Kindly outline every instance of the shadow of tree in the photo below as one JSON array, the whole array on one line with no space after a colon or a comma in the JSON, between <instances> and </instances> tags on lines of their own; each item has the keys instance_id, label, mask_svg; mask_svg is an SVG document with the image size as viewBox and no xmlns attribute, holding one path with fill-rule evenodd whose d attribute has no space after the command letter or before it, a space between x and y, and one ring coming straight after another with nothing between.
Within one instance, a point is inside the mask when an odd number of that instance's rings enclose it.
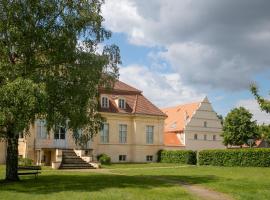
<instances>
[{"instance_id":1,"label":"shadow of tree","mask_svg":"<svg viewBox=\"0 0 270 200\"><path fill-rule=\"evenodd\" d=\"M217 181L217 178L214 176L144 176L140 175L130 176L124 175L102 174L73 174L72 175L66 174L58 174L40 175L37 180L31 177L24 179L19 182L13 183L8 183L0 182L0 191L8 191L24 193L39 194L44 194L60 192L64 191L83 192L99 191L104 189L111 188L139 188L150 189L156 187L171 187L172 185L167 180L172 180L182 182L186 182L194 184Z\"/></svg>"}]
</instances>

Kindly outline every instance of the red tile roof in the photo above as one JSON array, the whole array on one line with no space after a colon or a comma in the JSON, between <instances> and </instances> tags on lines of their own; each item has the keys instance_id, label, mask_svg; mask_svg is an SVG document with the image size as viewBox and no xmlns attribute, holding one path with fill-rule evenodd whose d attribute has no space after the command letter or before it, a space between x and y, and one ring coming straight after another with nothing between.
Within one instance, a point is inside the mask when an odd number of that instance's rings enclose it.
<instances>
[{"instance_id":1,"label":"red tile roof","mask_svg":"<svg viewBox=\"0 0 270 200\"><path fill-rule=\"evenodd\" d=\"M179 138L178 138L176 133L164 133L164 145L167 146L184 146L181 142Z\"/></svg>"},{"instance_id":2,"label":"red tile roof","mask_svg":"<svg viewBox=\"0 0 270 200\"><path fill-rule=\"evenodd\" d=\"M145 115L162 116L166 117L166 115L146 98L143 96L142 91L139 90L120 81L116 81L114 88L110 91L102 90L101 88L100 93L100 95L106 95L109 99L109 108L99 108L100 113L101 112L120 113L127 114L141 114ZM126 102L126 109L121 109L117 106L115 100L118 98L124 98Z\"/></svg>"},{"instance_id":3,"label":"red tile roof","mask_svg":"<svg viewBox=\"0 0 270 200\"><path fill-rule=\"evenodd\" d=\"M182 105L174 106L176 107L166 108L162 109L163 112L168 116L165 121L165 132L183 132L184 128L185 128L186 120L190 119L195 111L197 110L200 104L200 102L195 102L197 103L191 103Z\"/></svg>"}]
</instances>

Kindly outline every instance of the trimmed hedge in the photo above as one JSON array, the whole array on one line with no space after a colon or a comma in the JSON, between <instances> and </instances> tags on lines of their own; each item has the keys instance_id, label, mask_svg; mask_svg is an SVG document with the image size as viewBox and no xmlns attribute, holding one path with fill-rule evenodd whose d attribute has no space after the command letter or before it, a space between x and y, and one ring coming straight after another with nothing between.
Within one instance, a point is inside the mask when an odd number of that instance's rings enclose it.
<instances>
[{"instance_id":1,"label":"trimmed hedge","mask_svg":"<svg viewBox=\"0 0 270 200\"><path fill-rule=\"evenodd\" d=\"M198 156L199 164L199 165L203 165L224 166L229 166L258 167L269 167L270 165L270 149L267 149L254 148L250 149L236 149L214 150L206 150L200 151Z\"/></svg>"},{"instance_id":2,"label":"trimmed hedge","mask_svg":"<svg viewBox=\"0 0 270 200\"><path fill-rule=\"evenodd\" d=\"M163 163L175 163L186 164L190 164L195 165L197 161L196 156L196 152L191 150L162 150L158 152L158 160Z\"/></svg>"}]
</instances>

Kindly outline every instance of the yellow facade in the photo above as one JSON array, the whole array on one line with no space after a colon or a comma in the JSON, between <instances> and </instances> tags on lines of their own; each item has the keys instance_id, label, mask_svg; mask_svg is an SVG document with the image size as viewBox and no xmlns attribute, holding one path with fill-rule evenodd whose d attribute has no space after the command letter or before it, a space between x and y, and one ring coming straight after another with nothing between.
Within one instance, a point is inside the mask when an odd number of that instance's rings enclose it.
<instances>
[{"instance_id":1,"label":"yellow facade","mask_svg":"<svg viewBox=\"0 0 270 200\"><path fill-rule=\"evenodd\" d=\"M119 155L126 155L126 162L147 162L146 157L149 156L153 156L153 162L157 159L157 151L163 148L163 133L164 121L165 117L159 116L138 115L126 114L100 113L108 120L105 122L109 124L109 143L101 143L100 134L95 137L92 144L94 156L104 153L111 157L112 162L119 162ZM127 125L127 142L123 144L119 142L119 124ZM147 144L146 137L146 126L153 126L154 128L153 144Z\"/></svg>"}]
</instances>

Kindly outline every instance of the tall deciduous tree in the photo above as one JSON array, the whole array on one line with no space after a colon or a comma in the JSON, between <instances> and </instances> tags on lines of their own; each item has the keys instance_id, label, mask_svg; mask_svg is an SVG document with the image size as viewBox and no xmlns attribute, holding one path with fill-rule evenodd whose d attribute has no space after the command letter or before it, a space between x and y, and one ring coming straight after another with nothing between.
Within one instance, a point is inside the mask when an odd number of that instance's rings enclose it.
<instances>
[{"instance_id":1,"label":"tall deciduous tree","mask_svg":"<svg viewBox=\"0 0 270 200\"><path fill-rule=\"evenodd\" d=\"M259 137L256 123L257 122L252 120L252 116L253 116L249 111L242 107L241 107L233 109L229 112L224 121L223 128L223 135L222 133L223 138L223 142L226 146L228 145L232 145L241 146L245 144L248 144L248 140L250 139L254 139L255 140Z\"/></svg>"},{"instance_id":2,"label":"tall deciduous tree","mask_svg":"<svg viewBox=\"0 0 270 200\"><path fill-rule=\"evenodd\" d=\"M67 125L69 129L76 130L83 128L89 137L97 133L103 118L97 113L98 101L98 85L109 86L118 76L118 70L117 65L120 61L119 48L114 45L104 47L103 53L97 53L98 44L109 38L112 34L102 27L103 18L100 11L103 0L93 0L89 1L81 0L70 1L66 0L48 0L44 1L28 0L0 0L0 113L0 138L6 140L7 144L6 175L6 180L13 181L18 180L17 168L18 160L18 133L23 132L27 133L30 125L37 117L46 119L48 128L53 130L58 124Z\"/></svg>"},{"instance_id":3,"label":"tall deciduous tree","mask_svg":"<svg viewBox=\"0 0 270 200\"><path fill-rule=\"evenodd\" d=\"M265 99L259 95L257 86L254 84L253 83L250 87L250 89L252 93L255 97L260 106L261 109L267 113L270 113L270 101Z\"/></svg>"}]
</instances>

